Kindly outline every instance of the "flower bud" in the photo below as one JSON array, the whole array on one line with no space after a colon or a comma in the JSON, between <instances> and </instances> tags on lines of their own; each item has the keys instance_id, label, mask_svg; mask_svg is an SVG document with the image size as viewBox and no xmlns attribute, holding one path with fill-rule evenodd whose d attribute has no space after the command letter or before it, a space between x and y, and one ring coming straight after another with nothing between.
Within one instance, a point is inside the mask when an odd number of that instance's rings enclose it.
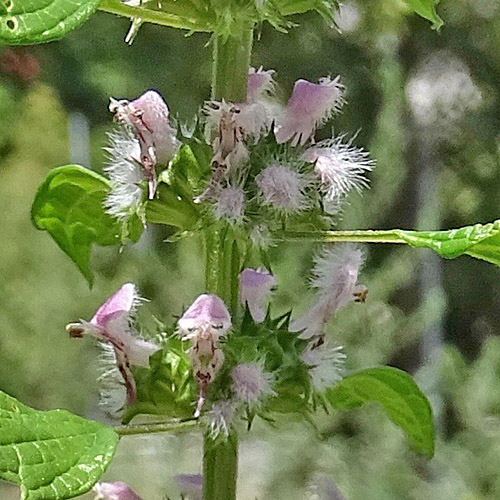
<instances>
[{"instance_id":1,"label":"flower bud","mask_svg":"<svg viewBox=\"0 0 500 500\"><path fill-rule=\"evenodd\" d=\"M268 297L271 291L276 284L276 278L265 270L245 268L240 274L240 299L243 306L248 305L249 310L253 320L257 323L264 321L267 310L267 303Z\"/></svg>"},{"instance_id":2,"label":"flower bud","mask_svg":"<svg viewBox=\"0 0 500 500\"><path fill-rule=\"evenodd\" d=\"M200 474L182 474L174 476L174 480L178 488L183 496L187 496L191 500L202 500L203 478Z\"/></svg>"}]
</instances>

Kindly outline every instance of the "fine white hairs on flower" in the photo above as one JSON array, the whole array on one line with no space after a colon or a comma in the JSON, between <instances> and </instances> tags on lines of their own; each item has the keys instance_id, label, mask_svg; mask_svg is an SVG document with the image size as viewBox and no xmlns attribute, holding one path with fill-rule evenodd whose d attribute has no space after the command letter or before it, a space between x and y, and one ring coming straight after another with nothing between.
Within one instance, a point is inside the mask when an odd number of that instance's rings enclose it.
<instances>
[{"instance_id":1,"label":"fine white hairs on flower","mask_svg":"<svg viewBox=\"0 0 500 500\"><path fill-rule=\"evenodd\" d=\"M326 389L333 386L337 382L341 380L345 371L345 362L346 356L342 351L342 347L331 347L326 343L318 345L312 341L301 356L301 360L308 368L308 372L312 383L316 391L321 392Z\"/></svg>"},{"instance_id":2,"label":"fine white hairs on flower","mask_svg":"<svg viewBox=\"0 0 500 500\"><path fill-rule=\"evenodd\" d=\"M149 198L153 198L156 190L156 173L155 168L157 164L167 165L175 155L180 145L176 137L176 131L169 125L169 108L159 93L153 90L149 90L133 101L110 99L109 109L114 115L115 121L123 123L131 128L139 142L140 150L140 161L143 166L149 181Z\"/></svg>"},{"instance_id":3,"label":"fine white hairs on flower","mask_svg":"<svg viewBox=\"0 0 500 500\"><path fill-rule=\"evenodd\" d=\"M344 95L344 87L340 82L340 77L338 76L334 79L327 77L320 79L318 85L302 79L296 81L290 98L283 113L278 118L275 125L275 136L278 143L284 143L290 141L292 146L305 145L308 140L313 138L316 128L322 125L336 113L339 112L345 102Z\"/></svg>"},{"instance_id":4,"label":"fine white hairs on flower","mask_svg":"<svg viewBox=\"0 0 500 500\"><path fill-rule=\"evenodd\" d=\"M205 401L207 387L215 378L224 360L223 352L219 346L219 339L226 334L231 326L231 317L224 303L218 296L210 294L202 294L192 304L178 321L178 325L184 340L192 341L192 346L189 351L193 369L194 376L199 388L199 397L194 416L199 417Z\"/></svg>"},{"instance_id":5,"label":"fine white hairs on flower","mask_svg":"<svg viewBox=\"0 0 500 500\"><path fill-rule=\"evenodd\" d=\"M232 224L241 224L244 219L246 200L244 191L241 187L228 185L228 186L219 189L217 193L214 205L214 214L216 219L221 220L225 220Z\"/></svg>"},{"instance_id":6,"label":"fine white hairs on flower","mask_svg":"<svg viewBox=\"0 0 500 500\"><path fill-rule=\"evenodd\" d=\"M322 184L325 200L334 205L339 205L345 195L353 189L360 192L362 188L368 187L368 180L364 175L375 167L375 161L370 159L367 151L352 145L352 140L346 141L344 135L323 141L309 148L302 154L301 159L306 162L314 164L314 171L319 178Z\"/></svg>"},{"instance_id":7,"label":"fine white hairs on flower","mask_svg":"<svg viewBox=\"0 0 500 500\"><path fill-rule=\"evenodd\" d=\"M140 148L139 143L129 128L121 128L112 132L108 135L109 139L109 146L104 149L109 154L109 162L105 169L108 174L111 184L111 191L104 203L108 213L113 216L122 220L126 218L137 211L141 204L143 196L141 185L146 179L144 171L140 161Z\"/></svg>"},{"instance_id":8,"label":"fine white hairs on flower","mask_svg":"<svg viewBox=\"0 0 500 500\"><path fill-rule=\"evenodd\" d=\"M250 406L255 406L262 402L265 398L275 394L272 388L273 377L272 374L265 372L261 363L245 363L237 365L233 368L231 374L233 381L232 389L237 400Z\"/></svg>"},{"instance_id":9,"label":"fine white hairs on flower","mask_svg":"<svg viewBox=\"0 0 500 500\"><path fill-rule=\"evenodd\" d=\"M132 328L132 323L136 308L142 302L133 283L127 283L111 296L97 311L90 322L82 320L77 323L69 323L66 328L71 337L80 338L84 335L90 335L103 342L107 342L113 347L116 358L117 366L124 380L127 394L126 403L130 407L136 400L136 385L131 369L131 365L149 367L149 357L160 348L156 345L140 338Z\"/></svg>"},{"instance_id":10,"label":"fine white hairs on flower","mask_svg":"<svg viewBox=\"0 0 500 500\"><path fill-rule=\"evenodd\" d=\"M327 248L315 258L311 285L316 291L315 302L305 315L294 320L290 326L290 331L301 332L300 338L311 338L323 335L324 325L335 312L350 302L358 299L358 294L362 292L361 287L357 285L358 276L364 261L362 251L353 244L336 244L331 248Z\"/></svg>"},{"instance_id":11,"label":"fine white hairs on flower","mask_svg":"<svg viewBox=\"0 0 500 500\"><path fill-rule=\"evenodd\" d=\"M276 283L276 278L265 269L257 269L245 268L240 274L240 300L243 306L248 306L251 316L256 323L260 323L264 321L266 315L269 296Z\"/></svg>"},{"instance_id":12,"label":"fine white hairs on flower","mask_svg":"<svg viewBox=\"0 0 500 500\"><path fill-rule=\"evenodd\" d=\"M255 181L259 189L259 197L263 205L271 207L284 214L293 214L302 211L308 207L308 200L305 191L309 184L307 177L301 173L287 165L273 164L263 169L257 176Z\"/></svg>"},{"instance_id":13,"label":"fine white hairs on flower","mask_svg":"<svg viewBox=\"0 0 500 500\"><path fill-rule=\"evenodd\" d=\"M210 434L213 439L215 439L220 436L227 438L229 435L233 418L236 410L236 406L234 402L230 401L223 401L225 400L213 403L209 412L208 413L210 429Z\"/></svg>"}]
</instances>

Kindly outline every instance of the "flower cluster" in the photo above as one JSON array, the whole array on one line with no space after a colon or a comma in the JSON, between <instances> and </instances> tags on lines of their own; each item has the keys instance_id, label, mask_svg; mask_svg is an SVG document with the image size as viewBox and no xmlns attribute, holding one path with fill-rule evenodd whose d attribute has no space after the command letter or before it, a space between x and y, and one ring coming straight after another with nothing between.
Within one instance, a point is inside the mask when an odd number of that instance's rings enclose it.
<instances>
[{"instance_id":1,"label":"flower cluster","mask_svg":"<svg viewBox=\"0 0 500 500\"><path fill-rule=\"evenodd\" d=\"M267 242L251 236L257 227L260 235L288 224L304 222L324 228L325 215L332 215L338 212L347 194L353 191L359 192L368 185L367 175L375 165L365 150L353 146L353 140L341 135L315 143L316 130L340 112L345 103L345 89L339 78L322 77L317 83L301 79L296 82L286 105L281 104L276 97L275 71L251 68L248 77L246 102L209 101L205 104L192 130L182 125L179 133L170 125L168 107L158 93L151 90L132 101L111 99L110 109L122 127L111 134L108 150L110 161L106 169L111 179L112 189L106 201L107 212L123 221L133 213L138 213L146 224L144 205L149 201L144 195L143 184L148 183L148 197L159 201L170 212L194 212L205 224L218 223L244 229L255 244L266 246ZM159 181L169 186L169 198L157 193ZM175 217L176 228L192 230L182 225L183 217ZM197 164L186 165L185 160L189 154ZM187 180L191 191L178 187Z\"/></svg>"}]
</instances>

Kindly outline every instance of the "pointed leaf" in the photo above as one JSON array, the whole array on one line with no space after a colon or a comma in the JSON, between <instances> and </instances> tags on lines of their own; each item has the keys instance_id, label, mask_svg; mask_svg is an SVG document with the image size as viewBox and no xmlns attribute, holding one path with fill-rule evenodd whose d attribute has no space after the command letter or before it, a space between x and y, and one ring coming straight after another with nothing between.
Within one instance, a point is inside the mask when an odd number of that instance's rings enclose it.
<instances>
[{"instance_id":1,"label":"pointed leaf","mask_svg":"<svg viewBox=\"0 0 500 500\"><path fill-rule=\"evenodd\" d=\"M446 231L428 231L430 232L394 230L396 234L412 247L422 247L431 248L441 256L445 258L454 258L464 254L493 263L500 266L500 219L490 223L481 225L479 224Z\"/></svg>"},{"instance_id":2,"label":"pointed leaf","mask_svg":"<svg viewBox=\"0 0 500 500\"><path fill-rule=\"evenodd\" d=\"M8 44L15 45L39 43L51 41L62 37L88 19L97 9L101 0L1 0L0 5L0 44Z\"/></svg>"},{"instance_id":3,"label":"pointed leaf","mask_svg":"<svg viewBox=\"0 0 500 500\"><path fill-rule=\"evenodd\" d=\"M110 188L109 182L103 177L83 167L72 165L52 169L38 190L32 208L32 221L37 229L48 231L57 244L74 262L88 281L92 286L93 278L89 263L91 248L93 244L104 246L120 244L122 239L122 228L120 223L106 212L103 206L103 202ZM138 238L139 234L134 230L133 237Z\"/></svg>"},{"instance_id":4,"label":"pointed leaf","mask_svg":"<svg viewBox=\"0 0 500 500\"><path fill-rule=\"evenodd\" d=\"M327 399L335 409L343 409L359 407L367 403L374 402L381 404L390 419L406 433L413 447L418 451L429 457L434 455L434 431L432 410L429 402L411 376L400 370L390 367L378 367L364 370L347 376L326 392Z\"/></svg>"},{"instance_id":5,"label":"pointed leaf","mask_svg":"<svg viewBox=\"0 0 500 500\"><path fill-rule=\"evenodd\" d=\"M63 500L80 495L90 490L103 474L112 459L118 440L118 435L109 427L74 415L66 411L58 410L43 412L32 409L0 391L0 478L19 484L21 488L21 500Z\"/></svg>"},{"instance_id":6,"label":"pointed leaf","mask_svg":"<svg viewBox=\"0 0 500 500\"><path fill-rule=\"evenodd\" d=\"M406 2L412 10L424 18L432 22L433 28L438 30L444 24L442 20L438 15L436 11L436 6L439 2L439 0L406 0Z\"/></svg>"}]
</instances>

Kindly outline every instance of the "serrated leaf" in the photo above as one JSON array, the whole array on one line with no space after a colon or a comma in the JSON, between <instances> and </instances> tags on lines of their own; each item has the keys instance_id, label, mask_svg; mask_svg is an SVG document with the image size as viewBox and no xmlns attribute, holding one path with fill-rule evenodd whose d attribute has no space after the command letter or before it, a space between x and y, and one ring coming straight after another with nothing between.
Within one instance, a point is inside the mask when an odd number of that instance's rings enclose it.
<instances>
[{"instance_id":1,"label":"serrated leaf","mask_svg":"<svg viewBox=\"0 0 500 500\"><path fill-rule=\"evenodd\" d=\"M0 0L0 44L18 45L48 42L62 37L88 19L98 8L100 0Z\"/></svg>"},{"instance_id":2,"label":"serrated leaf","mask_svg":"<svg viewBox=\"0 0 500 500\"><path fill-rule=\"evenodd\" d=\"M436 6L439 2L439 0L405 0L409 7L422 17L428 20L433 23L433 28L439 30L444 23L438 15L436 11Z\"/></svg>"},{"instance_id":3,"label":"serrated leaf","mask_svg":"<svg viewBox=\"0 0 500 500\"><path fill-rule=\"evenodd\" d=\"M339 410L343 409L359 407L367 403L374 402L381 404L390 419L405 432L414 449L429 457L434 456L434 431L432 410L429 401L409 374L392 367L380 367L363 370L346 377L326 392L326 397L333 407Z\"/></svg>"},{"instance_id":4,"label":"serrated leaf","mask_svg":"<svg viewBox=\"0 0 500 500\"><path fill-rule=\"evenodd\" d=\"M427 232L419 231L410 231L396 230L395 233L412 247L423 247L430 248L436 252L442 257L452 259L464 254L493 263L500 266L500 219L484 225L479 224L446 231L431 231Z\"/></svg>"},{"instance_id":5,"label":"serrated leaf","mask_svg":"<svg viewBox=\"0 0 500 500\"><path fill-rule=\"evenodd\" d=\"M72 165L52 169L45 180L40 186L35 197L32 208L32 221L37 229L48 231L57 244L74 261L91 286L93 282L93 276L89 264L91 248L93 244L104 246L121 244L122 228L118 220L106 213L102 203L110 189L110 184L105 178L83 167ZM133 237L139 237L136 230Z\"/></svg>"},{"instance_id":6,"label":"serrated leaf","mask_svg":"<svg viewBox=\"0 0 500 500\"><path fill-rule=\"evenodd\" d=\"M64 500L80 495L90 490L103 474L112 459L119 437L111 428L99 423L81 418L63 410L38 411L21 404L15 399L0 391L0 478L19 484L21 488L21 500Z\"/></svg>"}]
</instances>

